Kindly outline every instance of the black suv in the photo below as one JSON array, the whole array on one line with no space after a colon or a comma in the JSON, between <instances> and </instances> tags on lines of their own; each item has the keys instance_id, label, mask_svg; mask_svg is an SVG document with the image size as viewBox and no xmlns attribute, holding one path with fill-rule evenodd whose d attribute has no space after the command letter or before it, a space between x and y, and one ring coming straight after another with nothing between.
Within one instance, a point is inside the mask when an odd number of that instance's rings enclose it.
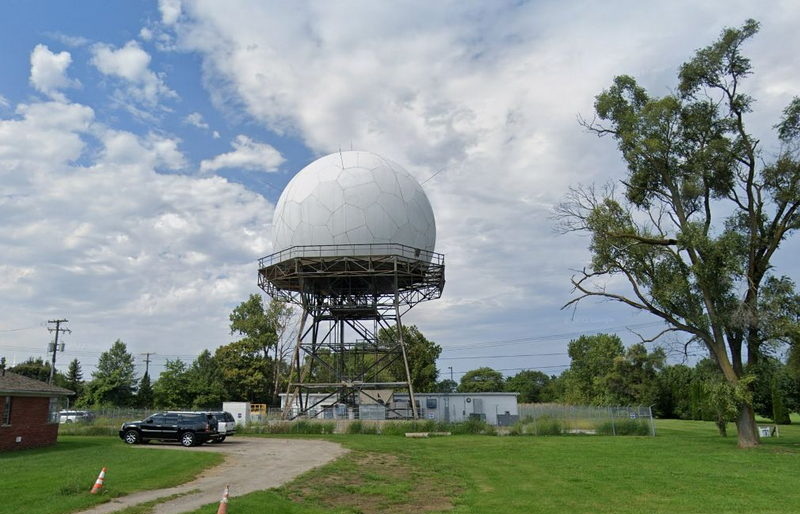
<instances>
[{"instance_id":1,"label":"black suv","mask_svg":"<svg viewBox=\"0 0 800 514\"><path fill-rule=\"evenodd\" d=\"M216 420L210 415L206 413L180 413L160 412L152 415L142 421L136 421L124 423L119 432L119 437L129 444L145 443L150 440L177 441L186 447L199 445L218 436Z\"/></svg>"}]
</instances>

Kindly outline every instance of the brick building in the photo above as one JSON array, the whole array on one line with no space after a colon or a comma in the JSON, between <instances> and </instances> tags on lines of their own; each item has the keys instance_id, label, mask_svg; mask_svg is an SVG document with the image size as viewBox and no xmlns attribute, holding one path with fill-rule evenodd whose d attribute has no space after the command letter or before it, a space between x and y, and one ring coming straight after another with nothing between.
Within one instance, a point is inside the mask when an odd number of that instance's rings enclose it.
<instances>
[{"instance_id":1,"label":"brick building","mask_svg":"<svg viewBox=\"0 0 800 514\"><path fill-rule=\"evenodd\" d=\"M72 391L4 370L0 370L0 451L4 451L45 446L55 444L58 433L59 409L63 397L73 395Z\"/></svg>"}]
</instances>

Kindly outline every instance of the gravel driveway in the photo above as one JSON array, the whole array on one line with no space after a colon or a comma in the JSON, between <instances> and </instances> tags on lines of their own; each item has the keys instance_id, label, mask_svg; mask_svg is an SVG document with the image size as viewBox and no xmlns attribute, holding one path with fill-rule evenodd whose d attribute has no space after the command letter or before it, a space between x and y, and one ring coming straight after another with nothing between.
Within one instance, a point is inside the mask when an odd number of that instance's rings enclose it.
<instances>
[{"instance_id":1,"label":"gravel driveway","mask_svg":"<svg viewBox=\"0 0 800 514\"><path fill-rule=\"evenodd\" d=\"M144 452L154 449L172 449L176 451L207 451L225 454L223 463L202 473L197 479L179 486L130 494L81 512L88 514L108 513L159 498L195 490L199 491L158 505L153 512L157 514L171 514L187 512L206 504L220 501L225 485L230 483L230 494L231 498L255 491L268 489L282 485L302 473L331 461L347 452L341 445L325 441L292 439L252 438L235 436L220 444L207 444L200 447L184 448L176 444L152 442L148 444L134 446ZM106 482L113 480L113 470L109 470Z\"/></svg>"}]
</instances>

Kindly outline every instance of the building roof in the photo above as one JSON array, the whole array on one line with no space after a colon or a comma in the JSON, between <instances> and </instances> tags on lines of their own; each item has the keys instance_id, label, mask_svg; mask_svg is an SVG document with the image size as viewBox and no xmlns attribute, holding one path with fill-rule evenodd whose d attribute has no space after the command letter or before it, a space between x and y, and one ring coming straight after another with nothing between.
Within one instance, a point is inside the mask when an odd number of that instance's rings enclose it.
<instances>
[{"instance_id":1,"label":"building roof","mask_svg":"<svg viewBox=\"0 0 800 514\"><path fill-rule=\"evenodd\" d=\"M63 388L47 384L46 382L33 379L8 371L0 371L0 395L19 396L70 396L75 394L73 391Z\"/></svg>"}]
</instances>

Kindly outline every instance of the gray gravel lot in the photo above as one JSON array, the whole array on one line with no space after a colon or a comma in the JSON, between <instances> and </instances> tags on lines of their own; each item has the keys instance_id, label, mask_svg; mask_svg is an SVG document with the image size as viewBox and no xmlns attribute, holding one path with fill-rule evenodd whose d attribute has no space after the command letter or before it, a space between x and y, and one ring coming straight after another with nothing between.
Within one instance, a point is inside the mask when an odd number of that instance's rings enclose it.
<instances>
[{"instance_id":1,"label":"gray gravel lot","mask_svg":"<svg viewBox=\"0 0 800 514\"><path fill-rule=\"evenodd\" d=\"M191 511L203 505L220 501L226 484L230 485L230 498L252 492L280 486L302 473L331 461L348 452L338 444L316 440L251 438L235 436L220 444L207 444L200 447L184 448L176 443L152 443L135 446L145 452L155 448L179 451L206 451L222 453L226 456L223 463L202 473L197 479L179 486L163 489L136 493L115 499L110 502L81 512L88 514L110 513L135 505L175 494L197 491L158 505L154 512L158 514L173 514ZM113 473L110 469L105 483L113 481Z\"/></svg>"}]
</instances>

